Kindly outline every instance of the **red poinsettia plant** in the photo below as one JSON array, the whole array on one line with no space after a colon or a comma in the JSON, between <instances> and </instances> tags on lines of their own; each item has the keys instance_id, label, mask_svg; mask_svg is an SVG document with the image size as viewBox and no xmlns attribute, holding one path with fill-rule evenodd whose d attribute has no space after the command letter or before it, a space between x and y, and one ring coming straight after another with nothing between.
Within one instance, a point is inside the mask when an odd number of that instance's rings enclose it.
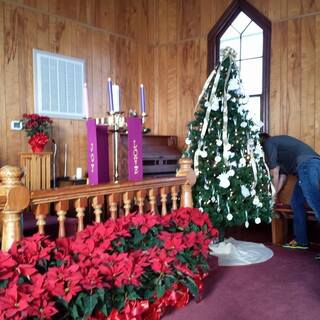
<instances>
[{"instance_id":1,"label":"red poinsettia plant","mask_svg":"<svg viewBox=\"0 0 320 320\"><path fill-rule=\"evenodd\" d=\"M164 217L150 214L143 215L135 214L88 227L73 238L64 238L52 241L44 236L37 234L14 244L8 253L0 252L0 319L60 319L159 320L168 307L181 307L187 304L191 295L199 297L203 286L202 282L209 269L207 258L208 246L213 237L217 237L217 230L213 228L207 215L195 209L179 209Z\"/></svg>"},{"instance_id":2,"label":"red poinsettia plant","mask_svg":"<svg viewBox=\"0 0 320 320\"><path fill-rule=\"evenodd\" d=\"M23 128L26 132L27 136L30 137L28 141L32 148L32 150L37 152L42 151L45 146L49 140L49 131L52 124L52 120L49 117L36 114L23 114L23 118L21 120Z\"/></svg>"}]
</instances>

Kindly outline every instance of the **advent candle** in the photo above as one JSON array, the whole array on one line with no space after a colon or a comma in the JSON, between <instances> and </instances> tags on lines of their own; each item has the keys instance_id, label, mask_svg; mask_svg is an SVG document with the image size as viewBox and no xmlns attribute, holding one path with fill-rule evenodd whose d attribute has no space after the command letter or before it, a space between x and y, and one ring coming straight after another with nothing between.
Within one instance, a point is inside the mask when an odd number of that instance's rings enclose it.
<instances>
[{"instance_id":1,"label":"advent candle","mask_svg":"<svg viewBox=\"0 0 320 320\"><path fill-rule=\"evenodd\" d=\"M146 113L145 103L145 99L144 86L142 83L140 86L140 99L141 109L141 113Z\"/></svg>"},{"instance_id":2,"label":"advent candle","mask_svg":"<svg viewBox=\"0 0 320 320\"><path fill-rule=\"evenodd\" d=\"M120 90L119 85L112 85L113 104L114 112L120 112Z\"/></svg>"},{"instance_id":3,"label":"advent candle","mask_svg":"<svg viewBox=\"0 0 320 320\"><path fill-rule=\"evenodd\" d=\"M111 78L108 78L108 89L109 105L109 112L113 112L114 110L113 99L112 86L112 82Z\"/></svg>"},{"instance_id":4,"label":"advent candle","mask_svg":"<svg viewBox=\"0 0 320 320\"><path fill-rule=\"evenodd\" d=\"M87 83L84 83L83 90L83 109L85 117L86 118L90 117L89 116L88 98L88 94Z\"/></svg>"}]
</instances>

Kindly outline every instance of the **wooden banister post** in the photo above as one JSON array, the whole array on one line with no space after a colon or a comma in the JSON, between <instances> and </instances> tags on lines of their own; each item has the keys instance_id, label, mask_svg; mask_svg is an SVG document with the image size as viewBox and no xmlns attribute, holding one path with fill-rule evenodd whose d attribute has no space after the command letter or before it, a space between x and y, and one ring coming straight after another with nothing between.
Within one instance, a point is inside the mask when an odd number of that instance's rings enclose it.
<instances>
[{"instance_id":1,"label":"wooden banister post","mask_svg":"<svg viewBox=\"0 0 320 320\"><path fill-rule=\"evenodd\" d=\"M67 212L69 208L69 202L66 200L62 200L64 201L59 201L55 204L55 208L58 218L57 218L59 225L58 237L61 238L66 236L65 227L65 221Z\"/></svg>"},{"instance_id":2,"label":"wooden banister post","mask_svg":"<svg viewBox=\"0 0 320 320\"><path fill-rule=\"evenodd\" d=\"M178 171L176 176L185 176L187 180L185 184L183 186L182 184L181 196L181 200L180 207L186 207L193 208L192 190L192 186L195 184L196 180L196 176L192 168L192 160L189 158L181 158L179 161L179 165L180 167Z\"/></svg>"},{"instance_id":3,"label":"wooden banister post","mask_svg":"<svg viewBox=\"0 0 320 320\"><path fill-rule=\"evenodd\" d=\"M108 196L108 201L110 213L111 219L115 220L117 217L117 203L119 202L120 198L119 194L112 194Z\"/></svg>"},{"instance_id":4,"label":"wooden banister post","mask_svg":"<svg viewBox=\"0 0 320 320\"><path fill-rule=\"evenodd\" d=\"M74 204L77 215L76 215L78 219L77 232L79 232L83 230L84 228L84 221L85 211L88 204L88 199L86 198L79 198L75 200Z\"/></svg>"},{"instance_id":5,"label":"wooden banister post","mask_svg":"<svg viewBox=\"0 0 320 320\"><path fill-rule=\"evenodd\" d=\"M158 213L157 212L157 205L156 207L157 201L157 194L158 190L155 188L153 188L148 190L149 201L150 207L150 211L154 214Z\"/></svg>"},{"instance_id":6,"label":"wooden banister post","mask_svg":"<svg viewBox=\"0 0 320 320\"><path fill-rule=\"evenodd\" d=\"M99 195L94 197L93 196L92 202L92 206L94 209L95 221L96 223L100 223L101 222L102 208L105 202L104 196L103 195Z\"/></svg>"},{"instance_id":7,"label":"wooden banister post","mask_svg":"<svg viewBox=\"0 0 320 320\"><path fill-rule=\"evenodd\" d=\"M164 216L167 214L167 208L166 204L167 202L167 198L168 188L164 187L160 188L160 200L162 205L161 206L161 215Z\"/></svg>"},{"instance_id":8,"label":"wooden banister post","mask_svg":"<svg viewBox=\"0 0 320 320\"><path fill-rule=\"evenodd\" d=\"M123 200L125 212L125 216L129 215L131 206L131 202L133 198L133 193L132 191L130 192L125 192L123 195Z\"/></svg>"},{"instance_id":9,"label":"wooden banister post","mask_svg":"<svg viewBox=\"0 0 320 320\"><path fill-rule=\"evenodd\" d=\"M140 190L136 192L136 196L138 208L138 212L139 214L143 214L144 212L144 202L146 195L146 190Z\"/></svg>"},{"instance_id":10,"label":"wooden banister post","mask_svg":"<svg viewBox=\"0 0 320 320\"><path fill-rule=\"evenodd\" d=\"M177 205L178 193L177 189L179 188L176 186L172 186L170 191L171 191L172 208L172 210L177 210Z\"/></svg>"},{"instance_id":11,"label":"wooden banister post","mask_svg":"<svg viewBox=\"0 0 320 320\"><path fill-rule=\"evenodd\" d=\"M49 213L50 209L49 208L49 203L44 203L46 204L40 204L35 206L34 210L34 214L37 221L38 231L41 234L45 234L45 232L46 218Z\"/></svg>"},{"instance_id":12,"label":"wooden banister post","mask_svg":"<svg viewBox=\"0 0 320 320\"><path fill-rule=\"evenodd\" d=\"M29 205L30 197L29 191L26 187L22 185L21 179L23 175L23 172L20 168L11 166L5 166L0 169L0 197L5 197L6 199L4 206L3 211L0 217L2 220L3 225L2 230L2 238L1 249L4 251L8 251L13 243L21 239L22 235L21 225L21 221L22 211Z\"/></svg>"}]
</instances>

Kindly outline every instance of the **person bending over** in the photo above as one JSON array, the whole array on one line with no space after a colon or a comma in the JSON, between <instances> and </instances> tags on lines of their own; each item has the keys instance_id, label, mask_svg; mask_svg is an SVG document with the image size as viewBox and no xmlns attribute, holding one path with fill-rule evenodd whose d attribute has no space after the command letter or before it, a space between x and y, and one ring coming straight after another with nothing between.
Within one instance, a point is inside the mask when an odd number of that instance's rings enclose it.
<instances>
[{"instance_id":1,"label":"person bending over","mask_svg":"<svg viewBox=\"0 0 320 320\"><path fill-rule=\"evenodd\" d=\"M277 193L281 190L286 180L286 176L290 174L297 176L297 181L291 199L291 206L293 210L294 240L283 246L287 248L298 249L308 249L307 222L307 217L305 207L306 201L313 210L318 220L320 220L320 192L319 188L320 176L320 156L310 146L295 138L287 135L271 136L266 133L260 133L261 142L266 158L266 162L270 170L273 183ZM315 257L320 260L320 253Z\"/></svg>"}]
</instances>

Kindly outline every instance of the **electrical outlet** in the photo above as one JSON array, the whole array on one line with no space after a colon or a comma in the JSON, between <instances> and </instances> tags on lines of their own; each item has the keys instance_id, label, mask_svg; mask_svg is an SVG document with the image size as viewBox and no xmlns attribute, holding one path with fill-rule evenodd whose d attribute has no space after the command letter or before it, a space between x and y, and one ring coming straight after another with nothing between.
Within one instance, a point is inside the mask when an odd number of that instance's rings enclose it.
<instances>
[{"instance_id":1,"label":"electrical outlet","mask_svg":"<svg viewBox=\"0 0 320 320\"><path fill-rule=\"evenodd\" d=\"M10 126L11 130L21 131L22 129L22 122L18 120L13 120L12 119L11 124Z\"/></svg>"}]
</instances>

